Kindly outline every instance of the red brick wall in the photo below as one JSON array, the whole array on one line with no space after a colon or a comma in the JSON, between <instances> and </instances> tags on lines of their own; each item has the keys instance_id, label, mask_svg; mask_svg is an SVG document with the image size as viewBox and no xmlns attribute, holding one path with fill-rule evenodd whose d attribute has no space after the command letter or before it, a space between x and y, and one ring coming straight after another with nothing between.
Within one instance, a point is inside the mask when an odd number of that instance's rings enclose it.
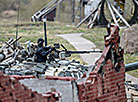
<instances>
[{"instance_id":1,"label":"red brick wall","mask_svg":"<svg viewBox=\"0 0 138 102\"><path fill-rule=\"evenodd\" d=\"M119 31L118 27L112 25L110 31L111 29L111 34L105 37L105 48L102 55L98 61L97 60L96 65L94 71L92 71L88 77L85 82L79 82L78 84L79 94L79 98L80 102L126 102L126 95L124 82L125 80L125 69L123 61L123 49L122 51L119 47ZM112 54L113 52L113 56Z\"/></svg>"},{"instance_id":2,"label":"red brick wall","mask_svg":"<svg viewBox=\"0 0 138 102\"><path fill-rule=\"evenodd\" d=\"M55 94L58 94L55 92L46 93L43 97L43 95L39 94L36 92L34 92L30 89L29 89L25 86L21 84L20 83L19 81L15 79L10 77L10 76L5 75L2 73L0 73L0 102L55 102L59 100L58 96L57 98Z\"/></svg>"}]
</instances>

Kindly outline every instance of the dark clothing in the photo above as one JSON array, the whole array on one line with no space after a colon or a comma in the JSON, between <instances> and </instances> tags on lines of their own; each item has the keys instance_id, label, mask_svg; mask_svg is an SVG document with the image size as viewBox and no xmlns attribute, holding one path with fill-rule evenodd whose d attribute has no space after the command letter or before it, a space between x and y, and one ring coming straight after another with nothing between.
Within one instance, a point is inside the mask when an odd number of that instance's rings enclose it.
<instances>
[{"instance_id":1,"label":"dark clothing","mask_svg":"<svg viewBox=\"0 0 138 102\"><path fill-rule=\"evenodd\" d=\"M37 42L38 46L39 47L43 47L44 40L41 38L39 38Z\"/></svg>"},{"instance_id":2,"label":"dark clothing","mask_svg":"<svg viewBox=\"0 0 138 102\"><path fill-rule=\"evenodd\" d=\"M50 47L40 47L38 46L35 54L36 58L35 61L38 62L46 62L47 59L47 55L52 51Z\"/></svg>"}]
</instances>

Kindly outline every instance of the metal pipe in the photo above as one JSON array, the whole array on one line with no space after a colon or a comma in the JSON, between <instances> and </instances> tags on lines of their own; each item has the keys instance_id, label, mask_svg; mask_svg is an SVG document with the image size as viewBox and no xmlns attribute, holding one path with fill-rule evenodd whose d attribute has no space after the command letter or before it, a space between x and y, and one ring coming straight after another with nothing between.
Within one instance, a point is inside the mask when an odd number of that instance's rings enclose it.
<instances>
[{"instance_id":1,"label":"metal pipe","mask_svg":"<svg viewBox=\"0 0 138 102\"><path fill-rule=\"evenodd\" d=\"M47 46L47 38L46 25L46 18L47 20L46 16L43 20L44 24L44 32L45 42L45 46Z\"/></svg>"},{"instance_id":2,"label":"metal pipe","mask_svg":"<svg viewBox=\"0 0 138 102\"><path fill-rule=\"evenodd\" d=\"M125 64L125 70L126 72L138 69L138 62L133 62L135 63Z\"/></svg>"}]
</instances>

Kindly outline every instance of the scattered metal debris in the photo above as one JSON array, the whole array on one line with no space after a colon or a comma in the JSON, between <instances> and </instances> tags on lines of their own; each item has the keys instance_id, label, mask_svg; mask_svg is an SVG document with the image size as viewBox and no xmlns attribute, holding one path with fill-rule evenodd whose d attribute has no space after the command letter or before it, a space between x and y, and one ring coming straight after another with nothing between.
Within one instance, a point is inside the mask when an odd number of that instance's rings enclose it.
<instances>
[{"instance_id":1,"label":"scattered metal debris","mask_svg":"<svg viewBox=\"0 0 138 102\"><path fill-rule=\"evenodd\" d=\"M74 59L70 61L65 57L69 57L73 54L75 54L79 53L79 54L95 52L101 53L103 51L95 51L97 50L91 51L69 51L61 44L54 44L54 47L53 47L49 47L53 49L54 48L54 50L48 54L46 62L43 62L39 63L35 62L35 56L36 46L32 43L29 41L24 44L27 44L26 48L23 46L18 42L17 41L22 37L18 37L17 39L10 38L8 42L5 42L5 45L1 47L0 52L0 71L4 72L5 74L12 75L17 75L24 76L31 75L39 77L52 76L70 77L74 77L78 79L82 77L84 73L85 73L91 69L90 67L91 67L90 65L80 64L80 62ZM64 50L58 50L60 49L60 45Z\"/></svg>"}]
</instances>

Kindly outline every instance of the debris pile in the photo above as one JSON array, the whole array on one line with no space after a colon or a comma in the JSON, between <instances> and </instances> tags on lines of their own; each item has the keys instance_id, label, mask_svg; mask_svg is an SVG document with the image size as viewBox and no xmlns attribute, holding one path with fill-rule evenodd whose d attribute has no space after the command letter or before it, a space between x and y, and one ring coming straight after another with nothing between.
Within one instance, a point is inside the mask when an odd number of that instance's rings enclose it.
<instances>
[{"instance_id":1,"label":"debris pile","mask_svg":"<svg viewBox=\"0 0 138 102\"><path fill-rule=\"evenodd\" d=\"M124 50L124 53L134 53L138 51L138 33L137 35L138 29L138 25L136 24L131 27L125 30L122 35L121 40L121 46Z\"/></svg>"},{"instance_id":2,"label":"debris pile","mask_svg":"<svg viewBox=\"0 0 138 102\"><path fill-rule=\"evenodd\" d=\"M61 52L61 53L55 49L55 50L50 53L47 57L47 58L46 62L39 62L41 63L35 62L35 56L36 46L32 44L32 43L28 41L26 44L27 44L27 47L21 46L22 45L18 42L17 41L22 37L20 37L16 39L11 38L8 42L5 42L5 45L1 47L0 52L0 71L1 71L8 75L18 75L23 76L32 75L38 77L52 76L70 77L74 77L78 79L82 77L84 73L85 73L89 70L91 66L82 64L80 64L80 62L73 59L74 60L70 61L67 58L66 60L67 55L69 58L71 54L71 51L67 52L69 53L65 55L65 52ZM59 56L60 54L60 58ZM56 44L55 45L56 47Z\"/></svg>"},{"instance_id":3,"label":"debris pile","mask_svg":"<svg viewBox=\"0 0 138 102\"><path fill-rule=\"evenodd\" d=\"M137 82L129 81L125 81L126 90L128 101L129 102L134 102L138 101L138 86Z\"/></svg>"}]
</instances>

